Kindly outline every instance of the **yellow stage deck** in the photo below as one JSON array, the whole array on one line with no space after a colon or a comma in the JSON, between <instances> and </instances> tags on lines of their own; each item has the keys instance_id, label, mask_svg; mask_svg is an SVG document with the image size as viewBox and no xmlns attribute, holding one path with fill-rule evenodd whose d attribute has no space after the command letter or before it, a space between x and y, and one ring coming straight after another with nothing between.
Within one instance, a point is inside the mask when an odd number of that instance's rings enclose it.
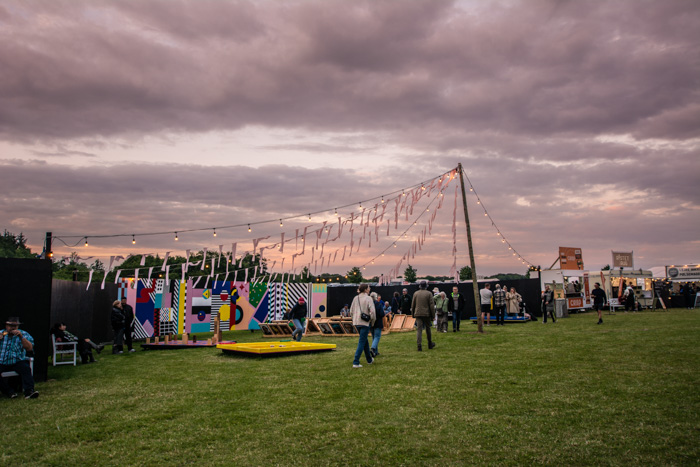
<instances>
[{"instance_id":1,"label":"yellow stage deck","mask_svg":"<svg viewBox=\"0 0 700 467\"><path fill-rule=\"evenodd\" d=\"M274 341L274 342L239 343L233 344L218 344L217 348L222 350L225 353L240 353L254 355L277 355L301 353L335 350L336 344L329 344L291 341L287 342Z\"/></svg>"}]
</instances>

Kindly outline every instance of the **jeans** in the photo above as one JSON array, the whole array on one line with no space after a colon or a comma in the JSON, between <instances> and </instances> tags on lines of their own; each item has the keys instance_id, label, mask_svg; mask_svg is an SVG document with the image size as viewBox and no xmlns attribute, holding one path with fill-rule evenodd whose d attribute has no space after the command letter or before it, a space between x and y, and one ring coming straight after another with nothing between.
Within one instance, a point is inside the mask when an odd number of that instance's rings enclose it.
<instances>
[{"instance_id":1,"label":"jeans","mask_svg":"<svg viewBox=\"0 0 700 467\"><path fill-rule=\"evenodd\" d=\"M373 340L371 345L371 349L373 349L375 353L378 353L378 346L381 336L382 332L382 328L372 328L372 332Z\"/></svg>"},{"instance_id":2,"label":"jeans","mask_svg":"<svg viewBox=\"0 0 700 467\"><path fill-rule=\"evenodd\" d=\"M432 343L431 334L431 319L428 317L416 317L417 333L417 344L419 348L422 346L422 332L425 327L425 329L429 344Z\"/></svg>"},{"instance_id":3,"label":"jeans","mask_svg":"<svg viewBox=\"0 0 700 467\"><path fill-rule=\"evenodd\" d=\"M303 326L300 320L298 319L294 319L292 320L295 326L295 329L292 334L292 338L298 342L301 341L303 333Z\"/></svg>"},{"instance_id":4,"label":"jeans","mask_svg":"<svg viewBox=\"0 0 700 467\"><path fill-rule=\"evenodd\" d=\"M458 311L453 311L452 315L453 325L453 330L459 330L461 318L461 313Z\"/></svg>"},{"instance_id":5,"label":"jeans","mask_svg":"<svg viewBox=\"0 0 700 467\"><path fill-rule=\"evenodd\" d=\"M356 326L359 333L359 337L358 344L353 363L353 365L359 365L360 361L360 357L364 350L365 357L368 363L373 361L370 351L370 347L368 341L368 335L370 330L369 326Z\"/></svg>"},{"instance_id":6,"label":"jeans","mask_svg":"<svg viewBox=\"0 0 700 467\"><path fill-rule=\"evenodd\" d=\"M19 375L20 375L25 396L31 395L34 391L34 382L29 360L21 360L11 365L0 365L0 373L8 371L14 371ZM6 378L0 378L0 389L4 395L10 396L14 392L7 383Z\"/></svg>"},{"instance_id":7,"label":"jeans","mask_svg":"<svg viewBox=\"0 0 700 467\"><path fill-rule=\"evenodd\" d=\"M114 329L114 337L112 353L118 353L119 351L123 351L123 339L125 330L123 327L118 329Z\"/></svg>"},{"instance_id":8,"label":"jeans","mask_svg":"<svg viewBox=\"0 0 700 467\"><path fill-rule=\"evenodd\" d=\"M547 315L549 314L551 317L553 322L557 322L556 321L554 313L554 308L549 306L543 305L543 323L547 323Z\"/></svg>"}]
</instances>

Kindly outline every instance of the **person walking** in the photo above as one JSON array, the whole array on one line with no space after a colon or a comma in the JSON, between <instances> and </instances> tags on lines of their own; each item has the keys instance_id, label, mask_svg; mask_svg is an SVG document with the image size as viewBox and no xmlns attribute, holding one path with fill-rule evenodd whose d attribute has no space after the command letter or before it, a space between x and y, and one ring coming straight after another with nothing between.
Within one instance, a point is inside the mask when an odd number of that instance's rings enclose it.
<instances>
[{"instance_id":1,"label":"person walking","mask_svg":"<svg viewBox=\"0 0 700 467\"><path fill-rule=\"evenodd\" d=\"M543 315L543 324L547 324L547 318L548 314L551 316L553 323L556 323L554 312L554 294L549 285L547 284L541 296L541 307Z\"/></svg>"},{"instance_id":2,"label":"person walking","mask_svg":"<svg viewBox=\"0 0 700 467\"><path fill-rule=\"evenodd\" d=\"M376 312L373 301L368 295L370 288L368 284L362 282L358 289L358 295L354 297L350 307L353 324L357 328L359 335L358 343L353 362L353 368L363 368L359 361L363 351L368 364L373 364L373 358L370 351L370 346L367 340L370 328L373 324L376 318Z\"/></svg>"},{"instance_id":3,"label":"person walking","mask_svg":"<svg viewBox=\"0 0 700 467\"><path fill-rule=\"evenodd\" d=\"M490 289L491 283L486 283L484 287L479 291L480 295L480 299L482 318L483 320L483 315L486 315L487 321L487 326L490 326L491 308L491 301L493 293Z\"/></svg>"},{"instance_id":4,"label":"person walking","mask_svg":"<svg viewBox=\"0 0 700 467\"><path fill-rule=\"evenodd\" d=\"M127 300L125 296L121 299L122 309L125 316L124 341L126 345L129 352L136 352L132 345L132 338L134 330L134 325L135 317L133 308L127 304Z\"/></svg>"},{"instance_id":5,"label":"person walking","mask_svg":"<svg viewBox=\"0 0 700 467\"><path fill-rule=\"evenodd\" d=\"M391 302L392 316L398 313L401 307L401 302L400 295L398 292L394 292Z\"/></svg>"},{"instance_id":6,"label":"person walking","mask_svg":"<svg viewBox=\"0 0 700 467\"><path fill-rule=\"evenodd\" d=\"M500 284L496 284L494 293L493 291L494 310L496 313L497 321L496 325L503 325L505 324L504 320L506 312L505 313L506 303L506 298L505 285L502 289Z\"/></svg>"},{"instance_id":7,"label":"person walking","mask_svg":"<svg viewBox=\"0 0 700 467\"><path fill-rule=\"evenodd\" d=\"M440 332L446 333L448 329L448 300L446 296L445 292L439 292L435 297L435 304L438 320L437 327L437 331Z\"/></svg>"},{"instance_id":8,"label":"person walking","mask_svg":"<svg viewBox=\"0 0 700 467\"><path fill-rule=\"evenodd\" d=\"M603 324L602 315L602 310L604 306L607 299L605 292L600 288L600 283L595 282L594 286L594 290L590 292L593 298L593 307L597 312L599 320L597 324Z\"/></svg>"},{"instance_id":9,"label":"person walking","mask_svg":"<svg viewBox=\"0 0 700 467\"><path fill-rule=\"evenodd\" d=\"M625 311L635 311L635 295L634 290L631 285L627 285L624 293L625 303Z\"/></svg>"},{"instance_id":10,"label":"person walking","mask_svg":"<svg viewBox=\"0 0 700 467\"><path fill-rule=\"evenodd\" d=\"M428 341L428 349L432 349L436 346L431 337L431 324L435 317L435 305L432 294L427 290L427 282L422 280L419 284L419 290L413 295L411 305L411 315L416 319L417 331L417 350L422 352L422 334L424 328Z\"/></svg>"},{"instance_id":11,"label":"person walking","mask_svg":"<svg viewBox=\"0 0 700 467\"><path fill-rule=\"evenodd\" d=\"M453 332L459 331L461 319L461 315L465 307L466 302L463 296L458 292L458 287L454 286L449 300L448 301L448 309L452 314L453 328Z\"/></svg>"},{"instance_id":12,"label":"person walking","mask_svg":"<svg viewBox=\"0 0 700 467\"><path fill-rule=\"evenodd\" d=\"M122 304L120 300L114 300L111 315L111 324L114 334L114 338L112 350L112 354L123 354L123 340L125 328L125 315L122 308Z\"/></svg>"},{"instance_id":13,"label":"person walking","mask_svg":"<svg viewBox=\"0 0 700 467\"><path fill-rule=\"evenodd\" d=\"M371 292L370 296L373 300L376 316L374 323L371 328L372 339L372 343L370 347L370 352L373 358L379 355L378 347L384 325L384 306L380 296L374 292Z\"/></svg>"},{"instance_id":14,"label":"person walking","mask_svg":"<svg viewBox=\"0 0 700 467\"><path fill-rule=\"evenodd\" d=\"M304 297L299 297L298 302L290 311L290 316L295 326L295 329L292 334L292 338L298 342L301 341L304 330L304 326L303 322L307 315L307 308Z\"/></svg>"}]
</instances>

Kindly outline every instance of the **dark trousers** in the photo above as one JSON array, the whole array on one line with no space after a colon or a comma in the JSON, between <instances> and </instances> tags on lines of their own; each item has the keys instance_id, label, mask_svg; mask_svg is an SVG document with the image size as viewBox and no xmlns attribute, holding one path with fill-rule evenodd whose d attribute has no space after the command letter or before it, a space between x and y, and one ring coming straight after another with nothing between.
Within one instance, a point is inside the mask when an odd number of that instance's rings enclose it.
<instances>
[{"instance_id":1,"label":"dark trousers","mask_svg":"<svg viewBox=\"0 0 700 467\"><path fill-rule=\"evenodd\" d=\"M542 308L543 316L543 322L545 323L547 322L547 318L548 312L551 317L553 322L556 322L554 311L553 307L548 307L543 304Z\"/></svg>"},{"instance_id":2,"label":"dark trousers","mask_svg":"<svg viewBox=\"0 0 700 467\"><path fill-rule=\"evenodd\" d=\"M505 311L505 305L501 305L503 306L496 306L495 309L496 313L497 325L504 325Z\"/></svg>"},{"instance_id":3,"label":"dark trousers","mask_svg":"<svg viewBox=\"0 0 700 467\"><path fill-rule=\"evenodd\" d=\"M129 327L128 325L125 329L124 336L124 342L129 350L132 350L132 337L134 329L133 326Z\"/></svg>"},{"instance_id":4,"label":"dark trousers","mask_svg":"<svg viewBox=\"0 0 700 467\"><path fill-rule=\"evenodd\" d=\"M417 344L419 348L422 346L422 333L423 329L425 329L427 337L429 344L432 343L431 334L431 324L432 320L428 317L416 317L417 333Z\"/></svg>"},{"instance_id":5,"label":"dark trousers","mask_svg":"<svg viewBox=\"0 0 700 467\"><path fill-rule=\"evenodd\" d=\"M459 330L460 326L461 318L461 313L458 311L453 311L452 314L453 326L453 330Z\"/></svg>"},{"instance_id":6,"label":"dark trousers","mask_svg":"<svg viewBox=\"0 0 700 467\"><path fill-rule=\"evenodd\" d=\"M22 360L12 365L0 365L0 373L10 371L15 371L21 378L25 396L31 395L34 391L34 381L30 365L28 360ZM2 393L8 396L14 393L7 382L6 378L0 378L0 389Z\"/></svg>"},{"instance_id":7,"label":"dark trousers","mask_svg":"<svg viewBox=\"0 0 700 467\"><path fill-rule=\"evenodd\" d=\"M114 333L114 337L112 353L116 353L123 350L123 341L125 329L123 328L113 329Z\"/></svg>"}]
</instances>

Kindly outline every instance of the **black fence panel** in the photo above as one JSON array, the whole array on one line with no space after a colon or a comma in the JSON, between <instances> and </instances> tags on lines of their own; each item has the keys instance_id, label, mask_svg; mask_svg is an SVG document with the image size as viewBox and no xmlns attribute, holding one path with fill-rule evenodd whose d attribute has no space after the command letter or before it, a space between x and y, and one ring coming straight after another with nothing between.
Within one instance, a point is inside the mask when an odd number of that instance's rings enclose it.
<instances>
[{"instance_id":1,"label":"black fence panel","mask_svg":"<svg viewBox=\"0 0 700 467\"><path fill-rule=\"evenodd\" d=\"M34 340L34 376L36 381L45 381L47 377L48 359L50 352L50 323L52 268L51 262L47 260L8 258L0 258L0 282L2 289L0 301L0 318L4 324L9 316L18 316L23 324L19 327L30 334Z\"/></svg>"},{"instance_id":2,"label":"black fence panel","mask_svg":"<svg viewBox=\"0 0 700 467\"><path fill-rule=\"evenodd\" d=\"M111 326L110 317L113 301L117 299L118 293L118 285L106 283L105 289L101 289L101 282L92 283L87 291L85 282L76 282L60 280L54 280L52 289L51 320L52 325L58 322L65 323L69 332L81 338L89 338L98 344L112 341L113 337Z\"/></svg>"}]
</instances>

